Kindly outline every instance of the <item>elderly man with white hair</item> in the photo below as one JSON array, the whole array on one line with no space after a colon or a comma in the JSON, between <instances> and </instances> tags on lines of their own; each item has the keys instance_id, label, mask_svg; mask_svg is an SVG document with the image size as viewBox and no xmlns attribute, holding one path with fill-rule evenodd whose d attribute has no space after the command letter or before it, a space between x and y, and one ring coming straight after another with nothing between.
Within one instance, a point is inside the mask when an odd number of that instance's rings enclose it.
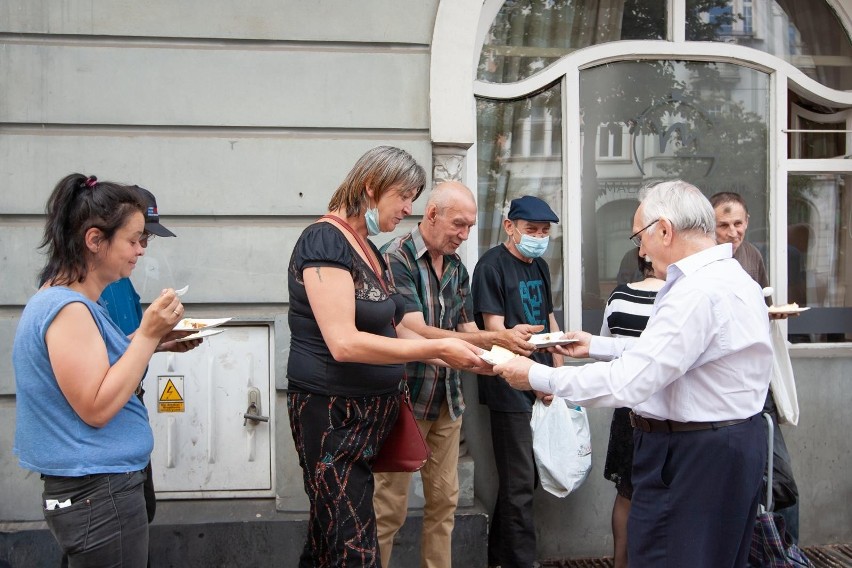
<instances>
[{"instance_id":1,"label":"elderly man with white hair","mask_svg":"<svg viewBox=\"0 0 852 568\"><path fill-rule=\"evenodd\" d=\"M766 424L759 417L767 393L772 356L767 311L760 288L732 257L731 243L716 245L714 211L708 200L691 184L678 180L662 182L646 189L634 217L632 241L639 247L639 255L650 257L657 276L666 280L656 299L648 325L639 338L606 338L575 331L565 335L580 340L565 348L551 348L571 357L591 357L600 361L576 367L550 368L520 356L493 369L517 389L535 389L586 407L632 407L635 449L633 468L634 495L628 525L628 557L635 566L746 567L767 453Z\"/></svg>"}]
</instances>

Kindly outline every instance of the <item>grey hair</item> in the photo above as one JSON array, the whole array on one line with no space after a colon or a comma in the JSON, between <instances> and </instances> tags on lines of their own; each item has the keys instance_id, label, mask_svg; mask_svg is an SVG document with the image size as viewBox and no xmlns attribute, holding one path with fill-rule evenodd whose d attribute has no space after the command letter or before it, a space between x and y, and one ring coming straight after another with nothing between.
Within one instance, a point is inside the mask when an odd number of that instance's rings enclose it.
<instances>
[{"instance_id":1,"label":"grey hair","mask_svg":"<svg viewBox=\"0 0 852 568\"><path fill-rule=\"evenodd\" d=\"M711 237L715 242L715 216L713 208L709 201L698 188L691 184L682 180L672 180L655 183L646 187L640 192L640 201L643 206L643 226L661 218L669 220L675 230L685 232L685 237L694 236ZM647 233L652 234L656 228L656 224L647 229Z\"/></svg>"}]
</instances>

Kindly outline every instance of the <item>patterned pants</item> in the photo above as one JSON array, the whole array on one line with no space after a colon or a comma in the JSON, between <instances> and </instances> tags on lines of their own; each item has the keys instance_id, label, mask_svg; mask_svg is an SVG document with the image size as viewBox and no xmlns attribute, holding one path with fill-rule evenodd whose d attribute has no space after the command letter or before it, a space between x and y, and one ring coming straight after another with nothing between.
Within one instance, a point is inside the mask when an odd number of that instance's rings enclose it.
<instances>
[{"instance_id":1,"label":"patterned pants","mask_svg":"<svg viewBox=\"0 0 852 568\"><path fill-rule=\"evenodd\" d=\"M399 408L399 394L394 393L386 395L358 397L328 396L304 393L289 393L287 400L292 434L303 472L305 490L310 502L308 535L299 564L300 568L317 567L377 567L381 565L378 545L373 501L374 481L371 467L374 457L396 420Z\"/></svg>"}]
</instances>

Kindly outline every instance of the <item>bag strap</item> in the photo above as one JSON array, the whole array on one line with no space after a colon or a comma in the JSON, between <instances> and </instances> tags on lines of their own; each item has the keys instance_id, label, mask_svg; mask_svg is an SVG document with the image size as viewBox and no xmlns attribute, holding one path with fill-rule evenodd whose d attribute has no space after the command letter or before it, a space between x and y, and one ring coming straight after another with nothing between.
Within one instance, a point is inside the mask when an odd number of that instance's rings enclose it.
<instances>
[{"instance_id":1,"label":"bag strap","mask_svg":"<svg viewBox=\"0 0 852 568\"><path fill-rule=\"evenodd\" d=\"M380 269L376 262L375 254L369 248L364 238L357 232L343 219L337 216L328 214L323 216L319 219L328 219L348 231L356 240L363 252L370 266L374 272L380 284L386 295L390 295L388 288L385 282Z\"/></svg>"},{"instance_id":2,"label":"bag strap","mask_svg":"<svg viewBox=\"0 0 852 568\"><path fill-rule=\"evenodd\" d=\"M334 215L324 215L319 219L326 219L333 222L345 229L355 238L362 250L386 295L390 296L390 293L379 268L374 261L375 255L371 253L363 237L352 228L346 221L339 217ZM405 402L410 405L411 401L407 378L407 373L403 370L403 378L400 382L400 391ZM396 322L392 321L394 329L396 329Z\"/></svg>"}]
</instances>

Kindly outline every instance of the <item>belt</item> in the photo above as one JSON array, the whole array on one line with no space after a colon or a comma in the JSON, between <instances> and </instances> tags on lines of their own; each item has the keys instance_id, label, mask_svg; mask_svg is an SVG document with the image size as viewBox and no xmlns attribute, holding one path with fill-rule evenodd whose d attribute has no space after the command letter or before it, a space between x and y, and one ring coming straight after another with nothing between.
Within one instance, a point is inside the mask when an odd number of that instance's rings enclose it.
<instances>
[{"instance_id":1,"label":"belt","mask_svg":"<svg viewBox=\"0 0 852 568\"><path fill-rule=\"evenodd\" d=\"M637 415L631 411L630 414L630 422L632 427L647 433L659 433L682 432L696 431L722 428L742 423L752 418L712 422L680 422L669 420L660 420L647 418Z\"/></svg>"}]
</instances>

